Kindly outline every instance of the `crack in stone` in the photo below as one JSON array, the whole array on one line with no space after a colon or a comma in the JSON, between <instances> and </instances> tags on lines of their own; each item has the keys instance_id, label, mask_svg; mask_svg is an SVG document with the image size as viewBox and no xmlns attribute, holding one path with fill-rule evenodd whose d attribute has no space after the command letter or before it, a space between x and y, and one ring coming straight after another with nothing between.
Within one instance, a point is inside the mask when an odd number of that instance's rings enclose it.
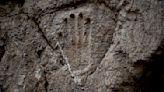
<instances>
[{"instance_id":1,"label":"crack in stone","mask_svg":"<svg viewBox=\"0 0 164 92\"><path fill-rule=\"evenodd\" d=\"M45 84L44 82L45 92L48 92L48 87L49 83L48 83L46 75L46 71L44 69L44 78Z\"/></svg>"},{"instance_id":2,"label":"crack in stone","mask_svg":"<svg viewBox=\"0 0 164 92\"><path fill-rule=\"evenodd\" d=\"M49 41L42 30L39 26L39 25L34 17L32 18L31 18L36 25L39 31L39 33L40 31L43 38L46 42L48 45L48 47L49 45L54 52L55 49L54 48ZM28 15L28 17L29 17L29 16Z\"/></svg>"},{"instance_id":3,"label":"crack in stone","mask_svg":"<svg viewBox=\"0 0 164 92\"><path fill-rule=\"evenodd\" d=\"M0 61L1 63L1 59L2 59L4 55L6 50L5 51L6 41L5 37L6 38L5 36L3 39L3 36L0 40Z\"/></svg>"}]
</instances>

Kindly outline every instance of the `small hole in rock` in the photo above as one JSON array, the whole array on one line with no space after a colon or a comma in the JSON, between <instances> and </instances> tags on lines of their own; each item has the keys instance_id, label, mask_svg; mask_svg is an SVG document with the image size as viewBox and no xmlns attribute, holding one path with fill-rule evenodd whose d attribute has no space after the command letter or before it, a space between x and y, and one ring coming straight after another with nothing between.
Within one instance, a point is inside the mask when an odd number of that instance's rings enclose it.
<instances>
[{"instance_id":1,"label":"small hole in rock","mask_svg":"<svg viewBox=\"0 0 164 92\"><path fill-rule=\"evenodd\" d=\"M75 18L75 15L74 14L70 14L70 18Z\"/></svg>"},{"instance_id":2,"label":"small hole in rock","mask_svg":"<svg viewBox=\"0 0 164 92\"><path fill-rule=\"evenodd\" d=\"M83 18L83 14L81 13L79 13L79 17L82 18Z\"/></svg>"},{"instance_id":3,"label":"small hole in rock","mask_svg":"<svg viewBox=\"0 0 164 92\"><path fill-rule=\"evenodd\" d=\"M37 53L40 58L43 51L43 49L39 50L38 49Z\"/></svg>"},{"instance_id":4,"label":"small hole in rock","mask_svg":"<svg viewBox=\"0 0 164 92\"><path fill-rule=\"evenodd\" d=\"M61 65L64 65L65 63L64 64L63 60L61 60L59 61Z\"/></svg>"},{"instance_id":5,"label":"small hole in rock","mask_svg":"<svg viewBox=\"0 0 164 92\"><path fill-rule=\"evenodd\" d=\"M86 33L88 32L84 32L84 35L88 34Z\"/></svg>"},{"instance_id":6,"label":"small hole in rock","mask_svg":"<svg viewBox=\"0 0 164 92\"><path fill-rule=\"evenodd\" d=\"M58 34L59 37L62 37L63 35L60 31Z\"/></svg>"},{"instance_id":7,"label":"small hole in rock","mask_svg":"<svg viewBox=\"0 0 164 92\"><path fill-rule=\"evenodd\" d=\"M63 21L66 22L67 22L67 18L64 18Z\"/></svg>"},{"instance_id":8,"label":"small hole in rock","mask_svg":"<svg viewBox=\"0 0 164 92\"><path fill-rule=\"evenodd\" d=\"M89 18L86 19L86 24L90 23L91 21L91 19Z\"/></svg>"},{"instance_id":9,"label":"small hole in rock","mask_svg":"<svg viewBox=\"0 0 164 92\"><path fill-rule=\"evenodd\" d=\"M58 44L55 48L55 50L58 50L59 48Z\"/></svg>"}]
</instances>

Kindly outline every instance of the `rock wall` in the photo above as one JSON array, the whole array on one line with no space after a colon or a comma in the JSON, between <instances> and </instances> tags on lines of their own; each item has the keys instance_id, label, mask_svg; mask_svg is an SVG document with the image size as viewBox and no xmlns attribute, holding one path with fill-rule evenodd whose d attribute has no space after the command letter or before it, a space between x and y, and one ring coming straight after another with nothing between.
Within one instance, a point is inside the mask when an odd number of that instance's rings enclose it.
<instances>
[{"instance_id":1,"label":"rock wall","mask_svg":"<svg viewBox=\"0 0 164 92\"><path fill-rule=\"evenodd\" d=\"M163 24L164 16L164 0L14 0L1 0L0 3L0 92L157 92L163 90L164 78L163 79L164 71L163 73L164 59L164 22Z\"/></svg>"}]
</instances>

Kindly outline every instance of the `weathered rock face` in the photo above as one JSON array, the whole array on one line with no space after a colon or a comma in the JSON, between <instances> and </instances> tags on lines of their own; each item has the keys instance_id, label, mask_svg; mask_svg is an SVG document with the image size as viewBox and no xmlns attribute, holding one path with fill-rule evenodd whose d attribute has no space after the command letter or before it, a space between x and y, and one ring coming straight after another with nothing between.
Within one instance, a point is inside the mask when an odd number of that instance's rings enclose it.
<instances>
[{"instance_id":1,"label":"weathered rock face","mask_svg":"<svg viewBox=\"0 0 164 92\"><path fill-rule=\"evenodd\" d=\"M164 71L163 73L164 59L164 33L163 29L164 7L164 0L34 0L2 0L0 3L0 92L157 92L163 90L164 78L163 79Z\"/></svg>"}]
</instances>

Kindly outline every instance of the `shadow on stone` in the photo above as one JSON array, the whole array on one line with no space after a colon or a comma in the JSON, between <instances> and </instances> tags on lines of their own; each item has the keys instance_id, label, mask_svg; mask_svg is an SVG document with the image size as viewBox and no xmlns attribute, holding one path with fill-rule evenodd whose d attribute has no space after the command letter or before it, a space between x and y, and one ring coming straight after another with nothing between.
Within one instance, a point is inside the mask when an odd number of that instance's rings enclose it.
<instances>
[{"instance_id":1,"label":"shadow on stone","mask_svg":"<svg viewBox=\"0 0 164 92\"><path fill-rule=\"evenodd\" d=\"M156 53L153 53L149 59L148 63L146 60L145 62L147 63L143 63L143 72L141 77L137 82L137 83L139 86L138 90L140 90L136 92L164 92L164 44L163 46L164 43L163 41L163 44L161 44L161 46L154 52ZM140 62L139 64L141 64Z\"/></svg>"},{"instance_id":2,"label":"shadow on stone","mask_svg":"<svg viewBox=\"0 0 164 92\"><path fill-rule=\"evenodd\" d=\"M21 7L24 5L25 1L26 0L0 0L0 5L5 5L10 3L13 4L17 4Z\"/></svg>"}]
</instances>

